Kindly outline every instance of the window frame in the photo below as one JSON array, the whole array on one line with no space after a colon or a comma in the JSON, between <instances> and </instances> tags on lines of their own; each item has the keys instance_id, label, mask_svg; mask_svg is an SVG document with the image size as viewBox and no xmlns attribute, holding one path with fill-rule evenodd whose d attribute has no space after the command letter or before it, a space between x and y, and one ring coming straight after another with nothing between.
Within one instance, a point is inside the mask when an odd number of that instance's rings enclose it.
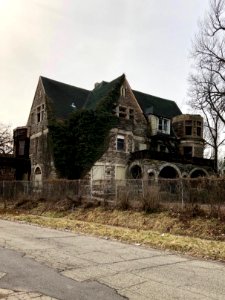
<instances>
[{"instance_id":1,"label":"window frame","mask_svg":"<svg viewBox=\"0 0 225 300\"><path fill-rule=\"evenodd\" d=\"M120 152L126 151L126 147L125 136L123 135L118 134L116 138L116 150Z\"/></svg>"}]
</instances>

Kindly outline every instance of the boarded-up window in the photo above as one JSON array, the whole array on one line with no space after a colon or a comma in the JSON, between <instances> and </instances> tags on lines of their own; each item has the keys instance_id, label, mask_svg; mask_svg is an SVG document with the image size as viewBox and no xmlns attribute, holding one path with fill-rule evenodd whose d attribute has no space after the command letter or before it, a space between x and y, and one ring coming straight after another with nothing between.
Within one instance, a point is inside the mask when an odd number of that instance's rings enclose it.
<instances>
[{"instance_id":1,"label":"boarded-up window","mask_svg":"<svg viewBox=\"0 0 225 300\"><path fill-rule=\"evenodd\" d=\"M142 150L146 150L147 149L147 145L143 143L139 143L139 150L141 151Z\"/></svg>"},{"instance_id":2,"label":"boarded-up window","mask_svg":"<svg viewBox=\"0 0 225 300\"><path fill-rule=\"evenodd\" d=\"M125 167L123 166L117 166L116 169L116 180L125 180Z\"/></svg>"},{"instance_id":3,"label":"boarded-up window","mask_svg":"<svg viewBox=\"0 0 225 300\"><path fill-rule=\"evenodd\" d=\"M19 155L23 156L25 151L24 152L25 148L25 141L19 141Z\"/></svg>"},{"instance_id":4,"label":"boarded-up window","mask_svg":"<svg viewBox=\"0 0 225 300\"><path fill-rule=\"evenodd\" d=\"M93 165L92 172L92 179L95 180L101 180L105 179L105 169L103 165L95 165L94 167Z\"/></svg>"}]
</instances>

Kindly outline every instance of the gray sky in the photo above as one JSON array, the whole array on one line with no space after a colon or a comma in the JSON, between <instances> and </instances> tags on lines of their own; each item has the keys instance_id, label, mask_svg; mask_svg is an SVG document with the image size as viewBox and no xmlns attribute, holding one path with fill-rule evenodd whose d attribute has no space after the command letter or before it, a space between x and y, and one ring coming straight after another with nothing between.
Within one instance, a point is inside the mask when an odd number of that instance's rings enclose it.
<instances>
[{"instance_id":1,"label":"gray sky","mask_svg":"<svg viewBox=\"0 0 225 300\"><path fill-rule=\"evenodd\" d=\"M104 80L109 81L125 73L132 88L147 93L176 101L183 112L188 112L184 106L187 96L187 78L191 68L191 63L189 56L192 40L197 31L198 20L203 17L208 7L208 0L46 0L0 0L0 119L1 123L9 124L13 127L26 125L27 120L37 84L40 75L80 87L92 89L95 82Z\"/></svg>"}]
</instances>

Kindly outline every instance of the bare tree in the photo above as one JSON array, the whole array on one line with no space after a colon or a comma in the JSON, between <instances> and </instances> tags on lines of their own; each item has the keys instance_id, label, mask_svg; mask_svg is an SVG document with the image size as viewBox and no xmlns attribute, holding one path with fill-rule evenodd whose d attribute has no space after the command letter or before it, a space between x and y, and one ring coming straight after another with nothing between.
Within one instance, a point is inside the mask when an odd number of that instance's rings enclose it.
<instances>
[{"instance_id":1,"label":"bare tree","mask_svg":"<svg viewBox=\"0 0 225 300\"><path fill-rule=\"evenodd\" d=\"M190 97L189 105L196 110L200 111L205 116L206 140L207 144L212 147L214 155L216 170L218 167L218 157L219 147L225 142L221 134L221 128L225 123L225 0L211 0L209 11L202 23L200 23L199 33L195 38L193 46L192 55L194 62L194 67L189 79L190 87L189 93Z\"/></svg>"},{"instance_id":2,"label":"bare tree","mask_svg":"<svg viewBox=\"0 0 225 300\"><path fill-rule=\"evenodd\" d=\"M3 155L12 154L13 150L13 140L12 135L10 129L10 127L6 125L2 124L0 124L0 154Z\"/></svg>"}]
</instances>

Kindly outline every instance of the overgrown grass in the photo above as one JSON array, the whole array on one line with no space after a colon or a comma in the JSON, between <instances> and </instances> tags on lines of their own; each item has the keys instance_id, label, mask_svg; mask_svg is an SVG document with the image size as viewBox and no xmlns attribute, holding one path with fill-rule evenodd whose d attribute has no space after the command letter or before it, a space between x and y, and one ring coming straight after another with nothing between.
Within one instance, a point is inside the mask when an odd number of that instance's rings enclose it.
<instances>
[{"instance_id":1,"label":"overgrown grass","mask_svg":"<svg viewBox=\"0 0 225 300\"><path fill-rule=\"evenodd\" d=\"M121 240L125 242L146 245L161 249L167 249L195 256L225 261L225 223L217 219L210 218L196 218L184 219L179 215L172 215L168 212L147 214L142 212L111 210L107 210L100 207L88 209L77 208L74 212L61 212L47 211L39 215L33 215L37 212L36 208L32 210L28 213L16 211L7 212L1 211L0 217L4 219L16 221L21 221L61 230L70 230L77 233L81 233Z\"/></svg>"}]
</instances>

